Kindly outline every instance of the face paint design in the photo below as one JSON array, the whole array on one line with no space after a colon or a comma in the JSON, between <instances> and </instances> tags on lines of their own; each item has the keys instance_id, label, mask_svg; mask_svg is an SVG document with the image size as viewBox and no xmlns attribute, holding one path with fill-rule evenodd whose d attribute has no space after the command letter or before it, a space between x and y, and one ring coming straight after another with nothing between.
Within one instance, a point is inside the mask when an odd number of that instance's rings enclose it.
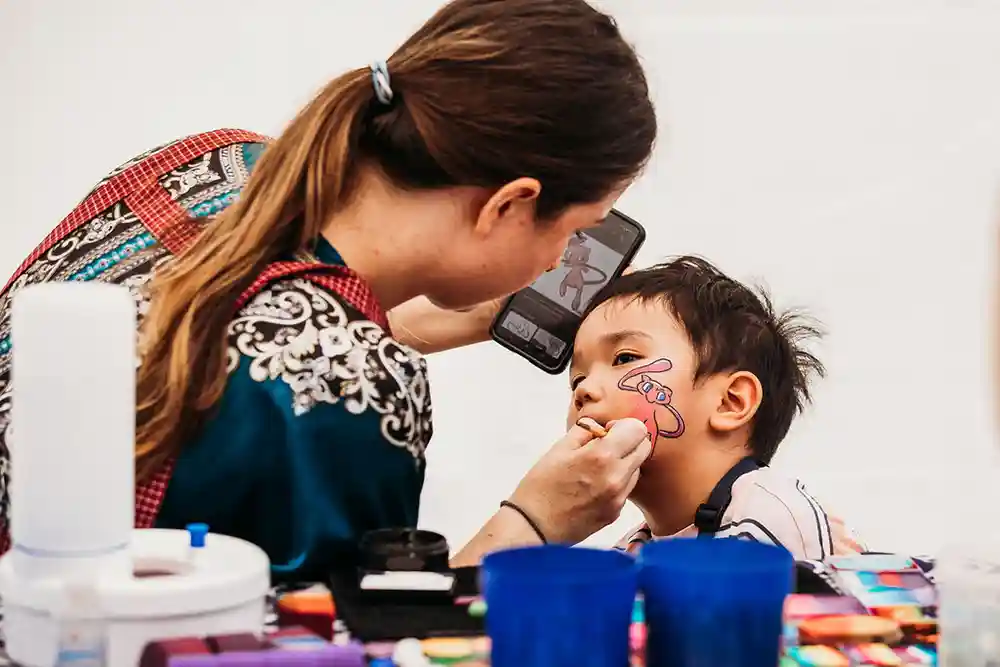
<instances>
[{"instance_id":1,"label":"face paint design","mask_svg":"<svg viewBox=\"0 0 1000 667\"><path fill-rule=\"evenodd\" d=\"M654 451L659 437L672 438L680 437L685 429L683 418L675 407L671 404L672 390L650 376L654 374L668 372L672 367L672 363L668 359L662 358L628 372L619 380L618 387L622 390L639 394L644 400L640 400L636 412L633 416L643 421L650 435Z\"/></svg>"}]
</instances>

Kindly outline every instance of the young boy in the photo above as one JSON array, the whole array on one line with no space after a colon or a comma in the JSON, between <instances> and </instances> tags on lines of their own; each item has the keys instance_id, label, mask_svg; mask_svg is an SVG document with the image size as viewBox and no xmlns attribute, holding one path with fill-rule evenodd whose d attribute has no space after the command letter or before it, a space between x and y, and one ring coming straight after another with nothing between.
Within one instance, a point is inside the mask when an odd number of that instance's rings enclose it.
<instances>
[{"instance_id":1,"label":"young boy","mask_svg":"<svg viewBox=\"0 0 1000 667\"><path fill-rule=\"evenodd\" d=\"M822 363L802 345L820 334L815 327L791 314L776 314L766 294L758 295L701 258L683 257L665 264L627 274L604 288L594 299L576 338L570 376L572 395L568 423L596 421L600 425L631 416L646 423L654 451L643 467L630 499L641 509L646 521L617 546L634 553L648 540L663 537L726 536L778 544L788 549L797 559L821 559L862 550L840 521L830 516L798 480L786 478L767 467L796 414L808 403L810 377L824 375Z\"/></svg>"}]
</instances>

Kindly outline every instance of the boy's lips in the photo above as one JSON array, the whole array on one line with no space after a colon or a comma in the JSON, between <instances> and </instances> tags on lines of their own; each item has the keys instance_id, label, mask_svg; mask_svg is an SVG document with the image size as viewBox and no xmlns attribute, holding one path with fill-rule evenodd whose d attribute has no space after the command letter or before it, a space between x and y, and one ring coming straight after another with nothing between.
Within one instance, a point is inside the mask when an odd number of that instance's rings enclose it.
<instances>
[{"instance_id":1,"label":"boy's lips","mask_svg":"<svg viewBox=\"0 0 1000 667\"><path fill-rule=\"evenodd\" d=\"M613 424L614 420L604 418L591 413L584 412L578 415L577 422L586 419L605 429L609 428Z\"/></svg>"},{"instance_id":2,"label":"boy's lips","mask_svg":"<svg viewBox=\"0 0 1000 667\"><path fill-rule=\"evenodd\" d=\"M602 419L591 414L586 413L582 413L578 416L577 423L581 420L586 419L595 422L599 425L603 427L607 424L607 420Z\"/></svg>"}]
</instances>

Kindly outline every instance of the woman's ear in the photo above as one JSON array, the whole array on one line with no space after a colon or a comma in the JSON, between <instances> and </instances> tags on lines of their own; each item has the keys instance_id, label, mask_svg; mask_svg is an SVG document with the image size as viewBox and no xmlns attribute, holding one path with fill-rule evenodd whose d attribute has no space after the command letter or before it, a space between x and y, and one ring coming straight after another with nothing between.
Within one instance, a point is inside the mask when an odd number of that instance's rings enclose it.
<instances>
[{"instance_id":1,"label":"woman's ear","mask_svg":"<svg viewBox=\"0 0 1000 667\"><path fill-rule=\"evenodd\" d=\"M720 392L719 402L716 410L709 419L709 425L713 430L721 432L731 432L749 423L760 406L763 396L761 383L755 374L747 371L738 371L731 374L720 382Z\"/></svg>"},{"instance_id":2,"label":"woman's ear","mask_svg":"<svg viewBox=\"0 0 1000 667\"><path fill-rule=\"evenodd\" d=\"M478 235L487 236L503 224L516 223L534 225L535 205L541 190L541 184L537 179L522 177L508 183L497 190L480 208L476 220L475 231Z\"/></svg>"}]
</instances>

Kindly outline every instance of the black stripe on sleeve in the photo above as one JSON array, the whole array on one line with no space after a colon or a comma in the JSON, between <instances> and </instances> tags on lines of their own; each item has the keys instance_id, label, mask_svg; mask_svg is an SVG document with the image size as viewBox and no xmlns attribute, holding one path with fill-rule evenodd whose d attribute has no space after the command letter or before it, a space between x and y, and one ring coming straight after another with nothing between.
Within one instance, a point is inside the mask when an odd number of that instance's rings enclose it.
<instances>
[{"instance_id":1,"label":"black stripe on sleeve","mask_svg":"<svg viewBox=\"0 0 1000 667\"><path fill-rule=\"evenodd\" d=\"M732 532L739 528L752 527L756 528L764 537L766 541L777 546L784 547L787 551L787 546L782 543L770 530L758 521L754 519L747 518L722 526L716 535L723 537L745 537L750 538L751 534L747 533L745 529L733 534ZM762 540L753 537L754 541L760 542ZM726 535L720 535L725 531Z\"/></svg>"},{"instance_id":2,"label":"black stripe on sleeve","mask_svg":"<svg viewBox=\"0 0 1000 667\"><path fill-rule=\"evenodd\" d=\"M821 560L826 558L826 549L823 539L825 526L826 543L829 547L829 555L833 556L833 544L832 533L828 517L823 509L815 499L806 490L801 481L796 480L795 484L796 488L809 505L813 512L817 526L817 533L820 544L822 557Z\"/></svg>"}]
</instances>

